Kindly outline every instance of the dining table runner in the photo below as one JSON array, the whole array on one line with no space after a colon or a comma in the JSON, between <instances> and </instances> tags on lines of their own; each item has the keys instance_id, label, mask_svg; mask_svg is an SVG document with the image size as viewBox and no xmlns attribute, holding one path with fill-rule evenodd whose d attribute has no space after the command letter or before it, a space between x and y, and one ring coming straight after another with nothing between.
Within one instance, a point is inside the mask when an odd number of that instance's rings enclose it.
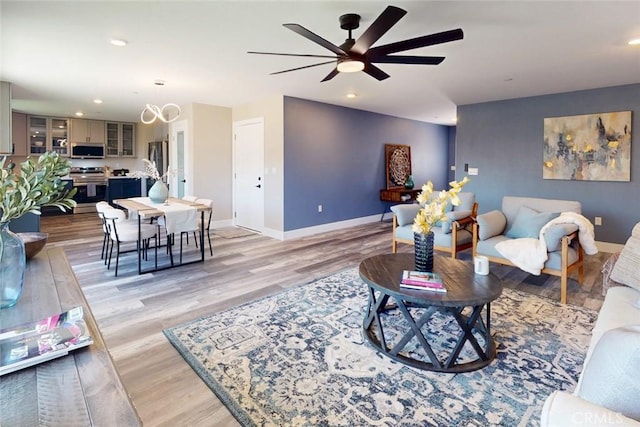
<instances>
[{"instance_id":1,"label":"dining table runner","mask_svg":"<svg viewBox=\"0 0 640 427\"><path fill-rule=\"evenodd\" d=\"M163 212L165 220L165 227L168 234L186 232L197 231L199 227L198 220L198 212L196 207L177 202L162 203L158 204L151 201L150 197L136 197L128 199L146 205L152 208Z\"/></svg>"}]
</instances>

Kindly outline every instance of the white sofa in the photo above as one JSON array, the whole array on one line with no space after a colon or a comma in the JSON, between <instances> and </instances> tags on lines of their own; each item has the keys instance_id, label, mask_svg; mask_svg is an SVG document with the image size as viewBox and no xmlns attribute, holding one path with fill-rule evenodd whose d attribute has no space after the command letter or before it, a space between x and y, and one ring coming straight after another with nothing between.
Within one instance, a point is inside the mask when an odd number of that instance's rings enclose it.
<instances>
[{"instance_id":1,"label":"white sofa","mask_svg":"<svg viewBox=\"0 0 640 427\"><path fill-rule=\"evenodd\" d=\"M637 377L640 373L640 276L638 268L640 260L640 224L638 222L611 272L611 279L622 284L608 289L593 332L579 381L573 393L562 391L555 391L547 398L541 414L541 426L557 427L594 425L640 426L640 381Z\"/></svg>"}]
</instances>

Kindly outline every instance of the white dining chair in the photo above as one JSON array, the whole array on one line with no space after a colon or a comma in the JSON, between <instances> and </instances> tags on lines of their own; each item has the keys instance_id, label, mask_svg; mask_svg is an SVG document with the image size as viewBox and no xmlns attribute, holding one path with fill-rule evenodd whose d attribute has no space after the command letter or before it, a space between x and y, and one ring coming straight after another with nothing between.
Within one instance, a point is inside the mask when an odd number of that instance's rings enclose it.
<instances>
[{"instance_id":1,"label":"white dining chair","mask_svg":"<svg viewBox=\"0 0 640 427\"><path fill-rule=\"evenodd\" d=\"M126 216L125 212L119 209L111 208L113 209L106 209L103 213L108 229L111 242L108 258L107 268L110 269L113 250L114 246L116 247L116 253L115 276L117 277L118 271L121 243L136 242L136 254L142 249L145 260L148 260L148 252L150 240L155 238L155 255L157 260L158 235L157 226L153 224L140 224L136 221L126 221Z\"/></svg>"},{"instance_id":2,"label":"white dining chair","mask_svg":"<svg viewBox=\"0 0 640 427\"><path fill-rule=\"evenodd\" d=\"M101 219L103 232L103 241L102 245L101 258L106 262L106 258L109 246L109 233L107 224L103 214L104 211L108 209L113 209L113 207L108 203L104 201L96 203L96 210L100 219Z\"/></svg>"},{"instance_id":3,"label":"white dining chair","mask_svg":"<svg viewBox=\"0 0 640 427\"><path fill-rule=\"evenodd\" d=\"M209 245L210 251L211 256L213 256L212 244L210 234L210 226L213 214L213 200L209 199L197 199L196 202L207 206L211 209L208 213L208 218L205 219L204 231L206 231ZM199 229L201 229L200 224L199 225ZM194 235L195 238L195 232Z\"/></svg>"}]
</instances>

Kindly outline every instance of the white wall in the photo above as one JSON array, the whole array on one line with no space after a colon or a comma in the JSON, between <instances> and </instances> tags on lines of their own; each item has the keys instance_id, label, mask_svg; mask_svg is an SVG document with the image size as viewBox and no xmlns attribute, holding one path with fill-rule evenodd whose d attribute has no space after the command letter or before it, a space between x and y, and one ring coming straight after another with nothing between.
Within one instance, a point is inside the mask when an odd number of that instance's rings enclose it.
<instances>
[{"instance_id":1,"label":"white wall","mask_svg":"<svg viewBox=\"0 0 640 427\"><path fill-rule=\"evenodd\" d=\"M193 169L194 173L193 192L196 197L212 199L214 203L214 217L216 221L232 220L232 112L231 108L193 103L191 107L191 118L189 122L189 137L192 141L193 153Z\"/></svg>"}]
</instances>

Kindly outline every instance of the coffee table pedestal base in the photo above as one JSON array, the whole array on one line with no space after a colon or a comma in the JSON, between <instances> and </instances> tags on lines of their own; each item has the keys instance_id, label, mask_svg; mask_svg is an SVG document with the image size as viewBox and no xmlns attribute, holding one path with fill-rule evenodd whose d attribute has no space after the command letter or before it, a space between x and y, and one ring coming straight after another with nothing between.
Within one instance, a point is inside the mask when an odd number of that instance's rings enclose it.
<instances>
[{"instance_id":1,"label":"coffee table pedestal base","mask_svg":"<svg viewBox=\"0 0 640 427\"><path fill-rule=\"evenodd\" d=\"M368 341L384 355L404 364L418 369L449 373L456 373L472 371L485 367L495 358L496 352L495 344L490 334L490 303L473 306L469 306L471 314L463 314L465 307L447 307L428 305L423 306L394 297L395 303L389 304L390 295L380 292L369 286L369 302L363 325L364 334ZM436 355L429 341L422 331L422 327L429 322L436 311L445 314L455 320L460 329L455 346L447 357L442 360ZM400 310L410 329L396 342L390 343L385 335L385 324L384 319L389 311ZM401 353L406 346L415 337L419 344L419 350L423 350L426 356L424 360L413 358ZM469 343L477 355L477 359L459 363L455 363L466 343ZM480 335L484 344L484 348L480 345L473 331ZM415 320L408 308L418 308L422 310L414 310L417 315ZM486 322L482 318L482 313L485 308Z\"/></svg>"}]
</instances>

